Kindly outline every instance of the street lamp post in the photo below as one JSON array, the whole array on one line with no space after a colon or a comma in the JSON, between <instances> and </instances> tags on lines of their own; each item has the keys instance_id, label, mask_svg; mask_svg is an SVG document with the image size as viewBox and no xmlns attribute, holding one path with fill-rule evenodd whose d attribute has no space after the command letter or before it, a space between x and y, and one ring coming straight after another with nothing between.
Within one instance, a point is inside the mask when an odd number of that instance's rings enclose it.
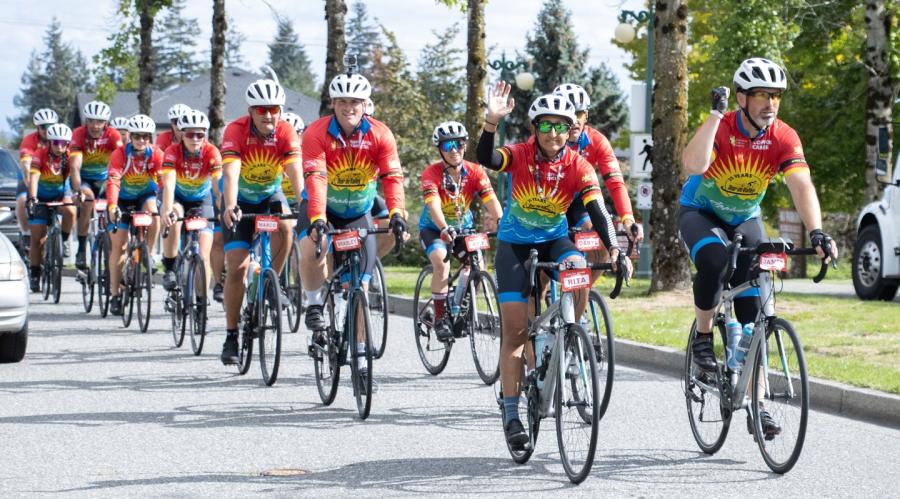
<instances>
[{"instance_id":1,"label":"street lamp post","mask_svg":"<svg viewBox=\"0 0 900 499\"><path fill-rule=\"evenodd\" d=\"M639 24L647 23L648 33L646 79L645 88L646 92L645 103L645 133L652 134L652 103L654 72L653 58L654 50L654 1L649 1L649 11L641 11L637 12L626 10L621 11L618 17L620 23L615 29L614 36L617 41L624 44L630 43L635 37L635 30L628 20L632 19ZM641 258L638 264L637 275L641 277L650 277L652 272L651 267L652 258L650 245L646 236L640 247ZM642 208L641 213L644 234L649 236L649 210Z\"/></svg>"},{"instance_id":2,"label":"street lamp post","mask_svg":"<svg viewBox=\"0 0 900 499\"><path fill-rule=\"evenodd\" d=\"M499 60L488 61L488 66L494 69L500 71L500 80L505 81L514 80L516 87L525 92L529 91L533 88L535 80L534 75L527 71L523 71L513 76L513 72L517 69L527 69L528 64L523 61L515 61L506 59L505 51L503 51ZM506 125L505 120L501 120L498 126L497 132L499 140L499 146L505 145L506 139ZM497 190L498 198L505 201L505 191L506 185L502 182L498 182Z\"/></svg>"}]
</instances>

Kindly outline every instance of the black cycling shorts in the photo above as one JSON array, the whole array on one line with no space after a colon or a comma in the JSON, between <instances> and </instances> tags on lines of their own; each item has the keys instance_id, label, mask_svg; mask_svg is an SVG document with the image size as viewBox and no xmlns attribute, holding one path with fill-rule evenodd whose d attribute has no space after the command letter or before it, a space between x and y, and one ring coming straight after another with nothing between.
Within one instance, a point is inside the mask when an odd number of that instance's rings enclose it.
<instances>
[{"instance_id":1,"label":"black cycling shorts","mask_svg":"<svg viewBox=\"0 0 900 499\"><path fill-rule=\"evenodd\" d=\"M232 231L227 229L223 229L224 252L240 249L249 251L255 234L255 219L249 218L238 222L236 231ZM271 213L282 214L282 207L288 206L287 201L282 191L279 189L271 196L258 204L245 203L238 201L238 205L243 214L267 214ZM225 211L220 205L220 209L223 213ZM222 213L223 217L229 215Z\"/></svg>"},{"instance_id":2,"label":"black cycling shorts","mask_svg":"<svg viewBox=\"0 0 900 499\"><path fill-rule=\"evenodd\" d=\"M582 253L577 250L574 243L566 236L552 241L532 244L513 244L501 241L498 244L495 259L495 271L498 283L498 299L499 303L512 302L528 302L529 297L521 295L527 286L528 273L525 268L525 263L529 258L531 248L538 249L538 260L544 262L549 261L560 262L572 256L583 257Z\"/></svg>"}]
</instances>

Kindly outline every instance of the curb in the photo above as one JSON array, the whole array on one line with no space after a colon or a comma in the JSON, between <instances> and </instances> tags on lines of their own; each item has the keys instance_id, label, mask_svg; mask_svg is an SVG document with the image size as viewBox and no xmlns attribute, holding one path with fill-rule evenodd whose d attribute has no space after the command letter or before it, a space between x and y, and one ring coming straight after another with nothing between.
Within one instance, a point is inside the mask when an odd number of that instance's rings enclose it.
<instances>
[{"instance_id":1,"label":"curb","mask_svg":"<svg viewBox=\"0 0 900 499\"><path fill-rule=\"evenodd\" d=\"M893 428L900 429L900 396L852 386L832 381L809 377L810 405L811 409ZM615 360L617 364L674 377L681 378L685 359L684 352L666 347L654 346L616 338L615 343ZM412 298L395 295L389 295L389 309L391 313L410 317L414 309Z\"/></svg>"}]
</instances>

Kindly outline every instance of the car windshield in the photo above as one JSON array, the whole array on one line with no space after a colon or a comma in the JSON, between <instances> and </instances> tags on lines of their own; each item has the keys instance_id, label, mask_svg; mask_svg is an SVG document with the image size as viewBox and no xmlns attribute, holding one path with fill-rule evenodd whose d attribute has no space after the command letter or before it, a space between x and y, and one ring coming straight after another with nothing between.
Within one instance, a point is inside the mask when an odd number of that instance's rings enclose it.
<instances>
[{"instance_id":1,"label":"car windshield","mask_svg":"<svg viewBox=\"0 0 900 499\"><path fill-rule=\"evenodd\" d=\"M17 177L19 167L8 151L0 149L0 178L7 178L16 179Z\"/></svg>"}]
</instances>

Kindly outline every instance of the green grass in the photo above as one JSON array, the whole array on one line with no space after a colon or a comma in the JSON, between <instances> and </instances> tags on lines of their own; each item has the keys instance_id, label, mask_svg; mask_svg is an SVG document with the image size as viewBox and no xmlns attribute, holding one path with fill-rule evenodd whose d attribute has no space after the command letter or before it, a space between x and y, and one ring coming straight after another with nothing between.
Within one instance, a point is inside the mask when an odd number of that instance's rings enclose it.
<instances>
[{"instance_id":1,"label":"green grass","mask_svg":"<svg viewBox=\"0 0 900 499\"><path fill-rule=\"evenodd\" d=\"M797 331L803 344L810 375L900 395L900 307L896 303L876 302L863 302L855 299L783 293L778 295L776 305L778 314L791 322ZM693 304L691 290L661 293L648 297L649 279L635 279L630 288L625 288L619 299L610 301L616 337L654 345L684 349L690 325L693 319ZM390 267L386 269L390 293L412 296L417 276L421 269L410 267ZM607 278L599 283L599 288L606 293L612 288L612 280Z\"/></svg>"}]
</instances>

